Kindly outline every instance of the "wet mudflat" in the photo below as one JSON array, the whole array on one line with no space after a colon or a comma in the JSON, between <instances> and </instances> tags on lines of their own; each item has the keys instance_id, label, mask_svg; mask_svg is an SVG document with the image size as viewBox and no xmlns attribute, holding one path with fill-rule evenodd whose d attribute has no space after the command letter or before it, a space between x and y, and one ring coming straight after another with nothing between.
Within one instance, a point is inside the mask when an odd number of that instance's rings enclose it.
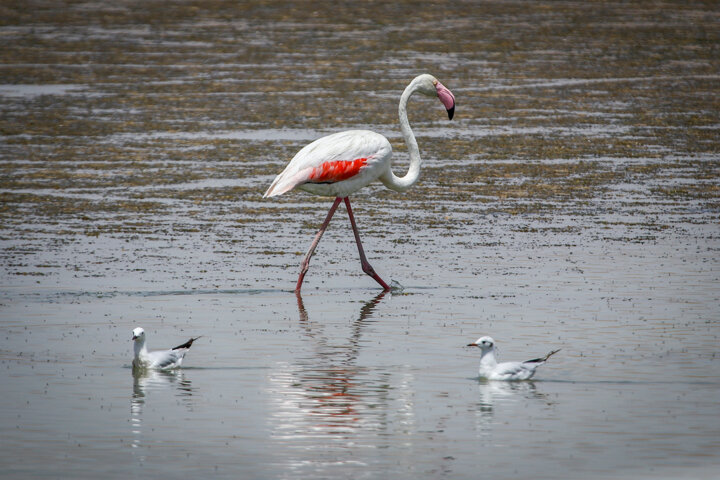
<instances>
[{"instance_id":1,"label":"wet mudflat","mask_svg":"<svg viewBox=\"0 0 720 480\"><path fill-rule=\"evenodd\" d=\"M655 478L714 478L720 463L720 259L720 10L710 2L625 3L509 2L435 4L407 2L370 6L357 2L168 2L56 3L8 1L0 7L0 286L0 426L4 438L0 461L6 478L123 478L162 475L228 478ZM381 276L405 289L383 295L361 268L342 206L320 245L299 299L292 292L300 260L332 201L297 192L264 201L261 194L299 148L321 135L352 128L372 128L393 142L396 174L408 165L396 118L398 97L409 80L423 71L437 76L457 97L456 119L449 123L439 102L414 97L408 112L425 162L420 183L404 195L373 185L353 197L367 256ZM477 381L478 352L462 347L485 333L497 339L503 360L523 360L562 348L531 382L509 384ZM146 328L150 348L166 348L201 334L181 372L132 376L130 334L134 325Z\"/></svg>"}]
</instances>

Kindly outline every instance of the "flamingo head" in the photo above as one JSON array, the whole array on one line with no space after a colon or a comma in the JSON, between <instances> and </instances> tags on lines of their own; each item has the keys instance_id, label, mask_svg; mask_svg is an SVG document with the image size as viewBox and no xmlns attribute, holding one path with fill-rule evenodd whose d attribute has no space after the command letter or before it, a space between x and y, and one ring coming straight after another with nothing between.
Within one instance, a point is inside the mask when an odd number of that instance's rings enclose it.
<instances>
[{"instance_id":1,"label":"flamingo head","mask_svg":"<svg viewBox=\"0 0 720 480\"><path fill-rule=\"evenodd\" d=\"M434 76L427 74L422 74L414 79L413 83L417 85L417 91L427 96L434 97L438 97L443 105L447 109L449 120L453 119L455 107L455 98L451 91L437 80Z\"/></svg>"}]
</instances>

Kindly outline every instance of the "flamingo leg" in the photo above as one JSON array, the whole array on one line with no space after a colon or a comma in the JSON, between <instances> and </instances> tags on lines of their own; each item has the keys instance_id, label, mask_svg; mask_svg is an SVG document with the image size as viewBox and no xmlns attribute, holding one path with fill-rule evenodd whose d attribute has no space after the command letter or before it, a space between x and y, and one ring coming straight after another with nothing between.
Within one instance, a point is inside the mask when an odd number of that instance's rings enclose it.
<instances>
[{"instance_id":1,"label":"flamingo leg","mask_svg":"<svg viewBox=\"0 0 720 480\"><path fill-rule=\"evenodd\" d=\"M384 291L392 290L380 277L374 270L366 258L362 245L352 210L350 205L349 198L345 196L344 200L355 238L357 244L363 271L370 276L383 287Z\"/></svg>"},{"instance_id":2,"label":"flamingo leg","mask_svg":"<svg viewBox=\"0 0 720 480\"><path fill-rule=\"evenodd\" d=\"M301 265L301 269L296 286L295 292L299 294L305 275L309 268L310 259L314 252L331 219L335 212L342 198L341 197L337 197L329 211L325 220L316 235Z\"/></svg>"}]
</instances>

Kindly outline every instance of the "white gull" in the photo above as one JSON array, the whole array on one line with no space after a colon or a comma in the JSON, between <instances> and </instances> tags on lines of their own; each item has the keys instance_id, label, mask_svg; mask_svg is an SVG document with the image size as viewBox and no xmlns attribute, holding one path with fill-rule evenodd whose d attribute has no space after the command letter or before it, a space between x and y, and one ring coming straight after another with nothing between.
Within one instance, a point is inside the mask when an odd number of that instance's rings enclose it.
<instances>
[{"instance_id":1,"label":"white gull","mask_svg":"<svg viewBox=\"0 0 720 480\"><path fill-rule=\"evenodd\" d=\"M139 327L134 329L132 339L134 342L134 358L132 364L134 369L141 369L145 368L163 370L168 370L180 367L185 355L195 340L201 337L192 338L187 342L171 349L165 350L148 352L146 344L145 331Z\"/></svg>"},{"instance_id":2,"label":"white gull","mask_svg":"<svg viewBox=\"0 0 720 480\"><path fill-rule=\"evenodd\" d=\"M534 375L537 368L546 362L548 358L560 350L556 350L552 351L543 357L533 359L522 362L508 362L498 363L496 357L495 341L489 336L483 336L475 342L467 345L470 346L479 347L481 351L481 359L479 369L479 376L491 380L504 380L508 381L523 380L528 380Z\"/></svg>"}]
</instances>

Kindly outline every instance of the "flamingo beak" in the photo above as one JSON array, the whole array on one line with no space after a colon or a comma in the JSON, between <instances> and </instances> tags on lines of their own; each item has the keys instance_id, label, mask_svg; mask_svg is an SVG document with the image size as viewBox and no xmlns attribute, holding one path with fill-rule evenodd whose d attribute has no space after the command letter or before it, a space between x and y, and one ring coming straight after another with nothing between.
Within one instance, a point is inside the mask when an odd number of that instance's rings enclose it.
<instances>
[{"instance_id":1,"label":"flamingo beak","mask_svg":"<svg viewBox=\"0 0 720 480\"><path fill-rule=\"evenodd\" d=\"M455 98L451 91L439 82L435 85L438 96L440 100L447 110L449 119L452 120L454 115L455 107Z\"/></svg>"}]
</instances>

